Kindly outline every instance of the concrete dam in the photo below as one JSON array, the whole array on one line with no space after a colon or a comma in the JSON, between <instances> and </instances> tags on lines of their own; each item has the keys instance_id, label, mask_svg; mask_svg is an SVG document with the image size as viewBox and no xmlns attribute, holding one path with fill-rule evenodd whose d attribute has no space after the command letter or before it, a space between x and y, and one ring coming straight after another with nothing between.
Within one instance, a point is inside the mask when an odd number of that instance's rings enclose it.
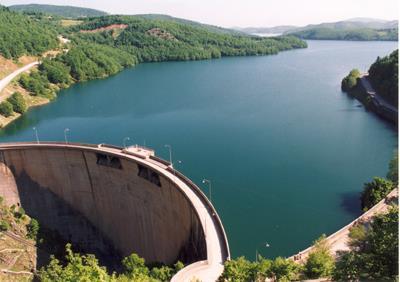
<instances>
[{"instance_id":1,"label":"concrete dam","mask_svg":"<svg viewBox=\"0 0 400 282\"><path fill-rule=\"evenodd\" d=\"M38 220L41 226L55 231L66 241L78 246L80 250L119 264L122 258L134 252L145 259L147 263L172 264L179 260L185 263L186 267L177 273L171 281L189 281L195 277L203 281L215 281L223 271L223 263L230 258L228 241L221 221L216 211L207 198L196 185L183 175L172 168L171 164L155 156L153 150L140 147L121 148L109 145L91 145L85 144L40 142L42 143L18 143L0 144L0 194L8 205L22 206L29 215Z\"/></svg>"}]
</instances>

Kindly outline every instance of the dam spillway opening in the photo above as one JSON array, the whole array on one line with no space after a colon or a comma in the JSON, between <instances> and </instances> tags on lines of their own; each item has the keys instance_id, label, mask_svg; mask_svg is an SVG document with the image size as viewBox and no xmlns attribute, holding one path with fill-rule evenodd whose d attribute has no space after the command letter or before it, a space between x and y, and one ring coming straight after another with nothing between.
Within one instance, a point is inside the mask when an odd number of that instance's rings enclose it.
<instances>
[{"instance_id":1,"label":"dam spillway opening","mask_svg":"<svg viewBox=\"0 0 400 282\"><path fill-rule=\"evenodd\" d=\"M134 158L124 154L116 154L117 150L92 146L25 146L4 148L0 148L0 194L9 206L13 205L22 207L28 215L38 220L42 229L49 233L53 241L57 241L64 249L65 243L70 242L78 252L95 254L99 261L111 270L119 270L121 259L135 252L145 259L148 264L160 263L170 265L179 260L186 264L207 259L206 239L201 220L195 206L172 179L151 165L160 161L142 161L141 155ZM38 252L37 266L43 265L49 255ZM52 252L57 253L59 247L54 244Z\"/></svg>"}]
</instances>

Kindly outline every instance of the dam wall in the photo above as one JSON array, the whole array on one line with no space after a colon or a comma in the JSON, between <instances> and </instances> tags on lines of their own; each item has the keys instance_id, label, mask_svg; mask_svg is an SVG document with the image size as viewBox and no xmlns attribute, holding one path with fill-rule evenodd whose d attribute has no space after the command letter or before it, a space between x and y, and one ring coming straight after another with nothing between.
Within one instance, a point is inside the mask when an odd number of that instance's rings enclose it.
<instances>
[{"instance_id":1,"label":"dam wall","mask_svg":"<svg viewBox=\"0 0 400 282\"><path fill-rule=\"evenodd\" d=\"M207 247L203 224L196 207L180 187L168 176L163 173L161 162L158 169L150 161L124 154L119 150L94 146L41 144L43 145L0 146L0 194L9 205L22 206L29 215L37 219L41 225L56 231L67 241L77 245L83 250L118 260L134 252L145 258L147 263L160 262L166 264L173 264L179 259L186 264L207 259Z\"/></svg>"}]
</instances>

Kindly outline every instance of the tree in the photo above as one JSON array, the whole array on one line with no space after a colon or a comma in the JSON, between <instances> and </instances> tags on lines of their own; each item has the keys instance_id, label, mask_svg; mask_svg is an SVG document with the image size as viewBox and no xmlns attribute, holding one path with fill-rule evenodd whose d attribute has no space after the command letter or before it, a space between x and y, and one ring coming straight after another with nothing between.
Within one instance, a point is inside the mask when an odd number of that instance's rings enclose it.
<instances>
[{"instance_id":1,"label":"tree","mask_svg":"<svg viewBox=\"0 0 400 282\"><path fill-rule=\"evenodd\" d=\"M343 91L347 92L351 90L356 86L357 82L357 80L360 76L360 72L358 69L354 69L350 71L350 72L342 81L341 87Z\"/></svg>"},{"instance_id":2,"label":"tree","mask_svg":"<svg viewBox=\"0 0 400 282\"><path fill-rule=\"evenodd\" d=\"M125 270L126 275L132 279L140 279L149 275L149 270L145 265L145 260L137 255L138 254L132 254L129 256L124 258L122 262L123 265Z\"/></svg>"},{"instance_id":3,"label":"tree","mask_svg":"<svg viewBox=\"0 0 400 282\"><path fill-rule=\"evenodd\" d=\"M288 281L292 281L298 279L301 270L301 266L295 263L294 261L286 259L281 257L277 257L273 262L271 267L271 271L276 280L281 282Z\"/></svg>"},{"instance_id":4,"label":"tree","mask_svg":"<svg viewBox=\"0 0 400 282\"><path fill-rule=\"evenodd\" d=\"M383 199L392 191L394 187L393 183L389 180L384 179L379 177L374 177L372 182L366 183L364 185L364 189L361 195L361 207L363 211L366 211Z\"/></svg>"},{"instance_id":5,"label":"tree","mask_svg":"<svg viewBox=\"0 0 400 282\"><path fill-rule=\"evenodd\" d=\"M72 81L70 75L70 68L65 65L61 62L56 60L44 59L39 67L40 70L46 74L47 78L51 83L58 84L69 85Z\"/></svg>"},{"instance_id":6,"label":"tree","mask_svg":"<svg viewBox=\"0 0 400 282\"><path fill-rule=\"evenodd\" d=\"M399 221L397 205L391 207L387 213L378 215L374 217L370 226L366 231L365 236L356 240L352 239L350 240L351 251L342 253L336 265L333 276L335 280L349 281L350 280L370 280L374 281L393 280L398 276L398 227Z\"/></svg>"},{"instance_id":7,"label":"tree","mask_svg":"<svg viewBox=\"0 0 400 282\"><path fill-rule=\"evenodd\" d=\"M395 50L388 56L381 58L378 57L376 61L371 66L369 70L369 79L374 88L377 92L381 96L388 102L397 107L398 107L398 69L398 50Z\"/></svg>"},{"instance_id":8,"label":"tree","mask_svg":"<svg viewBox=\"0 0 400 282\"><path fill-rule=\"evenodd\" d=\"M389 171L386 177L396 185L398 185L398 154L397 150L396 150L392 159L389 164Z\"/></svg>"},{"instance_id":9,"label":"tree","mask_svg":"<svg viewBox=\"0 0 400 282\"><path fill-rule=\"evenodd\" d=\"M7 101L4 101L0 103L0 114L4 116L4 117L8 117L12 115L13 113L13 107L11 103Z\"/></svg>"},{"instance_id":10,"label":"tree","mask_svg":"<svg viewBox=\"0 0 400 282\"><path fill-rule=\"evenodd\" d=\"M80 281L84 282L89 281L100 281L102 282L111 281L111 277L108 274L106 268L99 266L98 261L93 255L81 255L78 253L74 253L71 249L71 245L67 243L66 248L66 265L63 267L59 260L52 256L49 264L44 268L39 271L39 277L41 281L46 282L65 282L63 281L69 282Z\"/></svg>"},{"instance_id":11,"label":"tree","mask_svg":"<svg viewBox=\"0 0 400 282\"><path fill-rule=\"evenodd\" d=\"M243 257L239 257L239 258L231 260L225 262L225 266L224 271L219 280L220 281L238 282L247 281L253 281L256 274L256 264L249 261Z\"/></svg>"},{"instance_id":12,"label":"tree","mask_svg":"<svg viewBox=\"0 0 400 282\"><path fill-rule=\"evenodd\" d=\"M14 111L21 114L25 113L27 109L27 105L24 98L20 92L16 92L6 100L13 105L13 109Z\"/></svg>"},{"instance_id":13,"label":"tree","mask_svg":"<svg viewBox=\"0 0 400 282\"><path fill-rule=\"evenodd\" d=\"M335 261L333 257L330 252L329 248L326 241L326 236L324 233L321 237L314 242L314 249L310 254L305 265L305 275L309 278L314 279L323 277L325 278L330 277L334 268Z\"/></svg>"},{"instance_id":14,"label":"tree","mask_svg":"<svg viewBox=\"0 0 400 282\"><path fill-rule=\"evenodd\" d=\"M33 218L32 218L30 222L27 226L27 236L28 238L36 240L39 230L39 224L37 220Z\"/></svg>"}]
</instances>

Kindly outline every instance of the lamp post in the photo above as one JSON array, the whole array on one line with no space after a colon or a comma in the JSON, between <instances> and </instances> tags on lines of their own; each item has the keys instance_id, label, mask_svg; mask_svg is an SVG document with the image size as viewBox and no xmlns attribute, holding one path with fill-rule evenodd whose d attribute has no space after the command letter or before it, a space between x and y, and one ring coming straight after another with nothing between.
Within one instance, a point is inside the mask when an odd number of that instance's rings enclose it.
<instances>
[{"instance_id":1,"label":"lamp post","mask_svg":"<svg viewBox=\"0 0 400 282\"><path fill-rule=\"evenodd\" d=\"M171 168L173 168L172 153L172 146L167 144L165 144L164 147L168 148L169 152L169 160Z\"/></svg>"},{"instance_id":2,"label":"lamp post","mask_svg":"<svg viewBox=\"0 0 400 282\"><path fill-rule=\"evenodd\" d=\"M123 140L123 145L125 150L127 148L126 143L126 141L130 140L130 137L125 137Z\"/></svg>"},{"instance_id":3,"label":"lamp post","mask_svg":"<svg viewBox=\"0 0 400 282\"><path fill-rule=\"evenodd\" d=\"M33 131L34 131L37 144L39 144L39 140L37 128L35 127L33 127Z\"/></svg>"},{"instance_id":4,"label":"lamp post","mask_svg":"<svg viewBox=\"0 0 400 282\"><path fill-rule=\"evenodd\" d=\"M258 262L258 250L256 247L256 262ZM263 246L267 247L266 248L270 247L269 243L265 242L265 246L263 242Z\"/></svg>"},{"instance_id":5,"label":"lamp post","mask_svg":"<svg viewBox=\"0 0 400 282\"><path fill-rule=\"evenodd\" d=\"M211 203L212 201L212 186L211 181L207 179L203 179L202 182L203 184L207 184L209 189L209 199Z\"/></svg>"},{"instance_id":6,"label":"lamp post","mask_svg":"<svg viewBox=\"0 0 400 282\"><path fill-rule=\"evenodd\" d=\"M71 130L69 128L65 128L64 130L64 134L65 142L67 145L68 143L67 133Z\"/></svg>"}]
</instances>

